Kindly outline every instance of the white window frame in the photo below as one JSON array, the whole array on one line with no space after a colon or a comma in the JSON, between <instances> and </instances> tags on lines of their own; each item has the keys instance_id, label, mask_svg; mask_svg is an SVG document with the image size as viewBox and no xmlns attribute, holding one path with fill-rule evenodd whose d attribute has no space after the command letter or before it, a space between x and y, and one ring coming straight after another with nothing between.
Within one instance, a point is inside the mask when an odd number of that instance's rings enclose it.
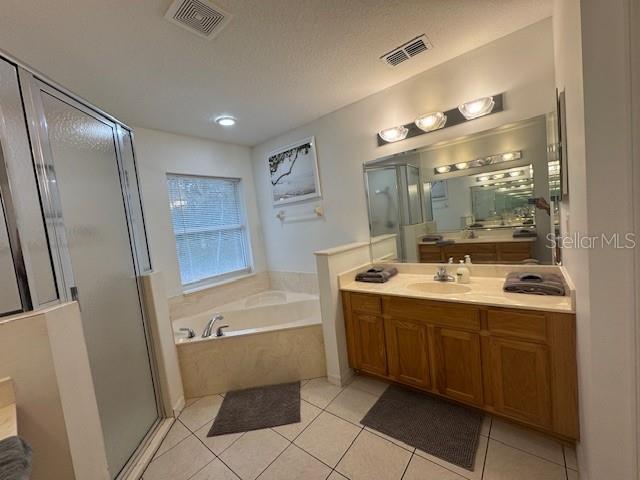
<instances>
[{"instance_id":1,"label":"white window frame","mask_svg":"<svg viewBox=\"0 0 640 480\"><path fill-rule=\"evenodd\" d=\"M214 232L230 230L241 230L244 254L246 259L247 267L240 269L204 278L194 282L186 283L182 283L182 275L180 261L178 257L177 240L177 234L174 229L172 219L170 219L171 227L174 238L176 258L178 265L178 271L183 292L187 293L226 283L230 281L248 276L252 274L254 269L253 264L253 258L251 241L247 224L247 219L244 190L243 178L168 172L166 174L167 190L168 188L168 180L172 177L196 178L214 180L219 180L235 182L237 186L238 201L240 220L241 224L236 224L217 227L194 229L190 229L188 233L207 232Z\"/></svg>"}]
</instances>

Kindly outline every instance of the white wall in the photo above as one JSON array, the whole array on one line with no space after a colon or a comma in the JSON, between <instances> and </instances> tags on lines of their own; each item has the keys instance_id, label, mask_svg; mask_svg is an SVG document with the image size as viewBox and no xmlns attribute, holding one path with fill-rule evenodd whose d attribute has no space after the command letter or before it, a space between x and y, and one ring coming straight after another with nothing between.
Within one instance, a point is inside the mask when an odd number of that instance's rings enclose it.
<instances>
[{"instance_id":1,"label":"white wall","mask_svg":"<svg viewBox=\"0 0 640 480\"><path fill-rule=\"evenodd\" d=\"M259 217L257 209L249 148L191 137L142 128L135 128L135 145L145 212L145 217L154 271L162 271L166 284L167 295L171 297L182 293L175 239L173 235L166 182L166 173L175 173L241 178L253 254L255 271L264 271L266 265Z\"/></svg>"},{"instance_id":2,"label":"white wall","mask_svg":"<svg viewBox=\"0 0 640 480\"><path fill-rule=\"evenodd\" d=\"M313 251L355 241L368 241L369 233L361 164L375 158L480 131L548 112L554 108L554 84L552 31L551 20L547 19L447 62L398 84L255 147L252 156L259 208L262 217L269 270L315 272ZM282 225L275 217L276 210L271 203L266 157L271 150L311 135L315 136L326 218L324 220ZM463 101L506 91L505 111L464 124L382 147L376 145L376 132L383 128L409 122L424 112L451 108Z\"/></svg>"},{"instance_id":3,"label":"white wall","mask_svg":"<svg viewBox=\"0 0 640 480\"><path fill-rule=\"evenodd\" d=\"M555 55L558 88L566 90L569 191L569 200L562 205L563 233L568 234L598 235L633 231L633 209L631 140L628 1L605 2L580 0L556 0L554 11ZM581 479L637 479L637 452L635 401L635 326L634 309L637 286L634 276L634 256L632 250L617 250L609 247L592 249L563 249L563 261L576 286L581 439L578 450Z\"/></svg>"}]
</instances>

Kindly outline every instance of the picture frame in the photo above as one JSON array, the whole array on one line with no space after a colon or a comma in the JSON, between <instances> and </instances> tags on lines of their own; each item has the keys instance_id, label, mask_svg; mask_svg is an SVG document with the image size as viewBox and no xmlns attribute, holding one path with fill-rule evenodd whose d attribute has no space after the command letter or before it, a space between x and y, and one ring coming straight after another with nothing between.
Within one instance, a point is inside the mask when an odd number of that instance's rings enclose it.
<instances>
[{"instance_id":1,"label":"picture frame","mask_svg":"<svg viewBox=\"0 0 640 480\"><path fill-rule=\"evenodd\" d=\"M315 138L311 136L277 149L268 154L267 161L272 191L272 197L273 205L283 205L321 197L321 190L315 144Z\"/></svg>"}]
</instances>

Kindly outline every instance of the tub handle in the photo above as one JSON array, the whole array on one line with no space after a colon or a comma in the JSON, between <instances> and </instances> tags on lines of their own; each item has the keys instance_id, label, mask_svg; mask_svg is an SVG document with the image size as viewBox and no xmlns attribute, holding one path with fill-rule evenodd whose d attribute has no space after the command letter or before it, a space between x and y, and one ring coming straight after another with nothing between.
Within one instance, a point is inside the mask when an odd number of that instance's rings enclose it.
<instances>
[{"instance_id":1,"label":"tub handle","mask_svg":"<svg viewBox=\"0 0 640 480\"><path fill-rule=\"evenodd\" d=\"M230 326L228 325L221 325L216 329L216 333L215 335L216 337L220 337L224 336L224 332L222 330L223 328L227 328Z\"/></svg>"},{"instance_id":2,"label":"tub handle","mask_svg":"<svg viewBox=\"0 0 640 480\"><path fill-rule=\"evenodd\" d=\"M181 328L178 330L187 332L187 338L194 338L195 336L195 331L191 328Z\"/></svg>"}]
</instances>

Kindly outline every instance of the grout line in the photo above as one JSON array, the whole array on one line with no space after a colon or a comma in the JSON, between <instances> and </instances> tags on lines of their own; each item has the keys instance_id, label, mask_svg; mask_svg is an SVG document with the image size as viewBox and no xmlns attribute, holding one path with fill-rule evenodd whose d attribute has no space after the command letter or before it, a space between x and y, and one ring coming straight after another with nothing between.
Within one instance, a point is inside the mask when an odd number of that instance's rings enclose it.
<instances>
[{"instance_id":1,"label":"grout line","mask_svg":"<svg viewBox=\"0 0 640 480\"><path fill-rule=\"evenodd\" d=\"M294 443L290 442L289 443L272 461L257 475L256 480L258 480L261 476L272 464L276 462L277 459L293 445L293 444Z\"/></svg>"},{"instance_id":2,"label":"grout line","mask_svg":"<svg viewBox=\"0 0 640 480\"><path fill-rule=\"evenodd\" d=\"M333 470L336 470L339 464L346 455L360 435L364 430L363 426L360 431L352 441L340 458L336 463L336 465ZM340 473L339 470L338 473Z\"/></svg>"},{"instance_id":3,"label":"grout line","mask_svg":"<svg viewBox=\"0 0 640 480\"><path fill-rule=\"evenodd\" d=\"M404 479L404 477L413 458L415 454L416 453L412 453L407 464L404 469L402 474L400 478L400 480Z\"/></svg>"},{"instance_id":4,"label":"grout line","mask_svg":"<svg viewBox=\"0 0 640 480\"><path fill-rule=\"evenodd\" d=\"M519 451L536 458L545 461L554 465L557 465L566 468L566 465L557 462L544 457L540 456L518 447L512 445L503 441L490 437L490 440L492 440Z\"/></svg>"}]
</instances>

